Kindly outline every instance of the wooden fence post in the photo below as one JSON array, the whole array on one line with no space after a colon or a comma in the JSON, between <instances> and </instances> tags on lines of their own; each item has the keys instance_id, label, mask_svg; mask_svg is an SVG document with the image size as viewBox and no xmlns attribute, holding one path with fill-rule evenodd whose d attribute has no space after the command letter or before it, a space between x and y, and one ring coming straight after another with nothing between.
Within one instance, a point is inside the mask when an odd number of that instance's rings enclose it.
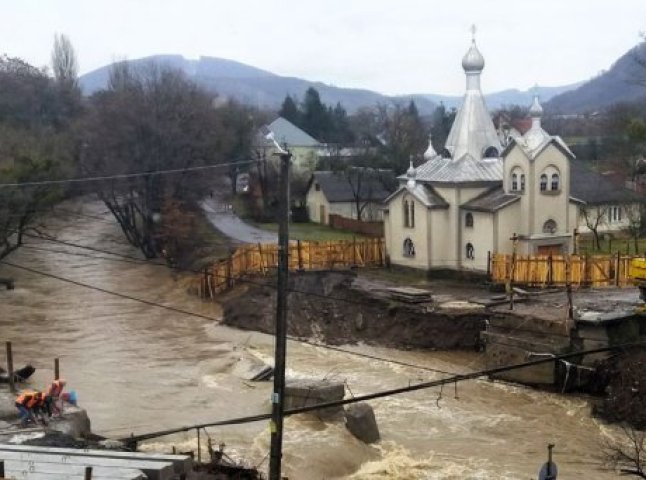
<instances>
[{"instance_id":1,"label":"wooden fence post","mask_svg":"<svg viewBox=\"0 0 646 480\"><path fill-rule=\"evenodd\" d=\"M4 461L0 460L0 479L6 478L5 477Z\"/></svg>"},{"instance_id":2,"label":"wooden fence post","mask_svg":"<svg viewBox=\"0 0 646 480\"><path fill-rule=\"evenodd\" d=\"M15 394L16 390L14 380L13 360L12 351L12 345L10 341L6 341L6 350L7 370L9 381L9 387L11 392Z\"/></svg>"},{"instance_id":3,"label":"wooden fence post","mask_svg":"<svg viewBox=\"0 0 646 480\"><path fill-rule=\"evenodd\" d=\"M620 282L620 255L621 255L619 251L618 251L615 258L615 286L619 286Z\"/></svg>"},{"instance_id":4,"label":"wooden fence post","mask_svg":"<svg viewBox=\"0 0 646 480\"><path fill-rule=\"evenodd\" d=\"M356 236L353 235L353 243L352 247L353 255L353 265L355 266L357 265L356 254Z\"/></svg>"},{"instance_id":5,"label":"wooden fence post","mask_svg":"<svg viewBox=\"0 0 646 480\"><path fill-rule=\"evenodd\" d=\"M54 361L54 380L59 380L60 378L60 365L59 358L55 358Z\"/></svg>"},{"instance_id":6,"label":"wooden fence post","mask_svg":"<svg viewBox=\"0 0 646 480\"><path fill-rule=\"evenodd\" d=\"M86 466L85 468L84 479L86 480L90 480L92 479L92 475L93 467L89 466Z\"/></svg>"},{"instance_id":7,"label":"wooden fence post","mask_svg":"<svg viewBox=\"0 0 646 480\"><path fill-rule=\"evenodd\" d=\"M298 261L298 265L299 271L303 271L303 263L302 252L302 248L301 239L297 240L297 245Z\"/></svg>"},{"instance_id":8,"label":"wooden fence post","mask_svg":"<svg viewBox=\"0 0 646 480\"><path fill-rule=\"evenodd\" d=\"M548 285L552 285L553 283L553 263L552 254L550 253L548 257Z\"/></svg>"}]
</instances>

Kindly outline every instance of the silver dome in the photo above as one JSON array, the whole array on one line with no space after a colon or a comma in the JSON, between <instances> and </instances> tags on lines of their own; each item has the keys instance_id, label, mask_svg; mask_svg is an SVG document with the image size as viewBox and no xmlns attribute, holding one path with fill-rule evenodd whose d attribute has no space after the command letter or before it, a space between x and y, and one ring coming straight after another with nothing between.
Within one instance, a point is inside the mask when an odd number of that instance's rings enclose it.
<instances>
[{"instance_id":1,"label":"silver dome","mask_svg":"<svg viewBox=\"0 0 646 480\"><path fill-rule=\"evenodd\" d=\"M474 39L471 46L467 52L464 56L462 60L462 66L465 72L481 72L484 68L485 63L484 58L480 52L477 48Z\"/></svg>"}]
</instances>

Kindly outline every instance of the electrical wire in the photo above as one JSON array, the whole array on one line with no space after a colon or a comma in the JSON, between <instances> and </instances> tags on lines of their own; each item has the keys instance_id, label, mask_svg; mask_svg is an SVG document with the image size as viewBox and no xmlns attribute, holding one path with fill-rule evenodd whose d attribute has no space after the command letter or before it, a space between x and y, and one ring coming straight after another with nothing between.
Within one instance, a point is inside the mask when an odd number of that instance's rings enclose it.
<instances>
[{"instance_id":1,"label":"electrical wire","mask_svg":"<svg viewBox=\"0 0 646 480\"><path fill-rule=\"evenodd\" d=\"M646 342L631 343L557 355L552 357L528 361L522 363L502 366L450 377L398 388L385 390L357 396L351 398L284 410L284 416L289 416L297 414L310 412L322 409L342 406L411 392L466 381L519 369L580 356L646 346ZM119 439L128 444L132 444L154 438L197 429L209 427L243 424L271 419L272 414L268 413L236 418L201 424L181 427L127 437Z\"/></svg>"},{"instance_id":2,"label":"electrical wire","mask_svg":"<svg viewBox=\"0 0 646 480\"><path fill-rule=\"evenodd\" d=\"M192 316L206 320L218 322L218 318L170 306L109 290L99 287L76 281L68 278L13 263L4 259L0 262L12 267L72 284L129 300L164 309L180 314ZM449 375L455 375L456 373L413 364L348 350L291 336L286 337L291 341L316 347L339 352L355 356L399 365L431 372ZM135 263L126 259L122 260L118 259L101 258L105 260L114 260ZM74 253L68 252L55 252L58 253L68 253L74 255ZM162 266L161 264L151 264Z\"/></svg>"},{"instance_id":3,"label":"electrical wire","mask_svg":"<svg viewBox=\"0 0 646 480\"><path fill-rule=\"evenodd\" d=\"M257 163L256 159L243 161L230 162L183 168L131 173L88 177L71 178L56 180L47 180L27 182L7 183L0 183L0 188L13 187L25 187L51 185L57 185L71 183L88 183L108 180L125 179L149 176L153 176L180 173L191 172L237 165L244 165Z\"/></svg>"}]
</instances>

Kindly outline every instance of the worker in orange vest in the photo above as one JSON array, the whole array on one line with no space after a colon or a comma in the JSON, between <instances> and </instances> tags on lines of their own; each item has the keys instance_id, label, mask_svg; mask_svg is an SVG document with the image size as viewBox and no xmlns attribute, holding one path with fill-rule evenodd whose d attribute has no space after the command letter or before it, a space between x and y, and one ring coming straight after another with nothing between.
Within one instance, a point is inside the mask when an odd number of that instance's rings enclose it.
<instances>
[{"instance_id":1,"label":"worker in orange vest","mask_svg":"<svg viewBox=\"0 0 646 480\"><path fill-rule=\"evenodd\" d=\"M18 410L22 426L26 426L31 419L36 425L37 421L37 417L40 417L44 425L48 424L44 416L44 411L46 400L46 395L41 392L29 391L25 391L18 396L15 401L15 405Z\"/></svg>"},{"instance_id":2,"label":"worker in orange vest","mask_svg":"<svg viewBox=\"0 0 646 480\"><path fill-rule=\"evenodd\" d=\"M51 417L53 413L57 414L61 414L63 409L63 402L62 398L63 394L63 390L67 382L63 379L59 379L53 381L47 388L45 392L45 408L49 416Z\"/></svg>"}]
</instances>

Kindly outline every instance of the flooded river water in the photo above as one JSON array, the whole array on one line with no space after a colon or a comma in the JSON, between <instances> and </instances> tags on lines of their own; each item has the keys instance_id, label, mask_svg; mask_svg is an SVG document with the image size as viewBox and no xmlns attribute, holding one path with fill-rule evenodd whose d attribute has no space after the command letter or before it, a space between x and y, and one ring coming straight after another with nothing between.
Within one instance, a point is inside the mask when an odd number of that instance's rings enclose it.
<instances>
[{"instance_id":1,"label":"flooded river water","mask_svg":"<svg viewBox=\"0 0 646 480\"><path fill-rule=\"evenodd\" d=\"M39 368L31 384L39 388L52 376L53 359L60 356L62 374L88 411L96 433L116 437L198 423L269 412L270 383L247 383L231 375L223 366L242 347L269 361L273 354L273 338L267 335L234 330L202 317L183 314L0 264L0 275L16 278L16 290L0 292L0 339L13 341L16 365L32 361ZM372 401L383 439L378 446L366 446L349 434L341 424L327 424L307 418L288 418L285 429L285 473L291 479L373 478L426 479L536 479L539 467L545 460L547 443L555 443L555 460L559 467L559 479L604 479L616 476L601 469L599 453L607 428L591 418L586 399L560 396L483 380L459 384L456 400L453 387L445 389L438 403L438 388ZM186 294L185 287L163 267L110 260L109 255L29 238L28 247L13 253L6 261L96 287L218 319L218 307ZM291 342L288 347L288 376L308 378L334 378L346 381L355 395L442 377L436 374ZM49 231L59 239L134 256L138 251L125 244L118 228L99 202L85 204L82 215L68 215L49 219ZM266 421L207 430L216 442L226 442L228 451L266 469L270 435ZM459 372L482 368L478 354L458 353L409 352L361 346L350 349L440 369ZM145 447L169 451L172 444L183 450L196 447L195 432L160 438Z\"/></svg>"}]
</instances>

